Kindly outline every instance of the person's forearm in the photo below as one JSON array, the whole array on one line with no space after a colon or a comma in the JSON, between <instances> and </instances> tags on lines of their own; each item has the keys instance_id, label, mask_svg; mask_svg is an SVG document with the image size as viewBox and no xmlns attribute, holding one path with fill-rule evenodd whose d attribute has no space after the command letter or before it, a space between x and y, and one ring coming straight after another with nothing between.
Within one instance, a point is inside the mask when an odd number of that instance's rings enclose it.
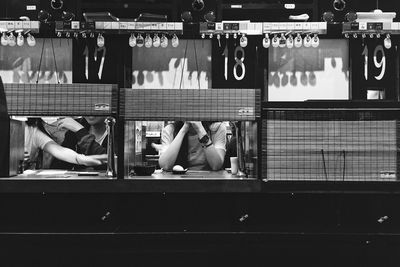
<instances>
[{"instance_id":1,"label":"person's forearm","mask_svg":"<svg viewBox=\"0 0 400 267\"><path fill-rule=\"evenodd\" d=\"M220 149L216 149L213 144L211 146L203 148L205 153L208 164L212 170L220 170L222 167L224 160L224 151Z\"/></svg>"},{"instance_id":2,"label":"person's forearm","mask_svg":"<svg viewBox=\"0 0 400 267\"><path fill-rule=\"evenodd\" d=\"M165 170L171 170L174 165L178 155L180 149L182 144L182 142L186 133L182 131L180 131L169 145L165 151L160 155L159 160L159 166Z\"/></svg>"},{"instance_id":3,"label":"person's forearm","mask_svg":"<svg viewBox=\"0 0 400 267\"><path fill-rule=\"evenodd\" d=\"M44 150L49 153L53 156L60 160L70 163L75 164L77 164L77 156L78 154L74 151L68 148L63 147L58 145L55 143L50 142L45 145Z\"/></svg>"}]
</instances>

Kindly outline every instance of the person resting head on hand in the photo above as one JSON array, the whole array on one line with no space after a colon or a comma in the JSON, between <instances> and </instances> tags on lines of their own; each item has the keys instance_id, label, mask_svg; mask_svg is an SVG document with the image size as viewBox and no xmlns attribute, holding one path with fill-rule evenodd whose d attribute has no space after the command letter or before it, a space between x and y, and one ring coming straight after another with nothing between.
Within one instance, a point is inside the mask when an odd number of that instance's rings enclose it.
<instances>
[{"instance_id":1,"label":"person resting head on hand","mask_svg":"<svg viewBox=\"0 0 400 267\"><path fill-rule=\"evenodd\" d=\"M160 153L159 162L160 167L166 170L171 170L175 164L183 167L198 170L220 170L223 165L225 153L226 139L226 126L221 122L178 121L164 127L161 138L161 145L152 144L154 148L158 149Z\"/></svg>"}]
</instances>

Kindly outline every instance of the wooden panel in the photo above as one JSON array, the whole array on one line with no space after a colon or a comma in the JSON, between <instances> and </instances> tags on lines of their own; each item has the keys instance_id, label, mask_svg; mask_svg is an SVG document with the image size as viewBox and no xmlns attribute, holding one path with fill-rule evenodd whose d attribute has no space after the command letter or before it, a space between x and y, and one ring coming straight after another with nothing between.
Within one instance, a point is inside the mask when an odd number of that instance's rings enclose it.
<instances>
[{"instance_id":1,"label":"wooden panel","mask_svg":"<svg viewBox=\"0 0 400 267\"><path fill-rule=\"evenodd\" d=\"M260 90L256 89L205 89L203 90L193 89L121 89L121 112L127 120L199 120L208 121L212 120L217 121L231 120L250 121L260 117Z\"/></svg>"},{"instance_id":2,"label":"wooden panel","mask_svg":"<svg viewBox=\"0 0 400 267\"><path fill-rule=\"evenodd\" d=\"M292 119L283 120L279 119L263 120L262 156L263 160L262 174L264 178L275 180L396 180L397 172L397 120L345 120L345 117L325 120L321 120L321 113L318 120L302 119L300 114L296 120Z\"/></svg>"},{"instance_id":3,"label":"wooden panel","mask_svg":"<svg viewBox=\"0 0 400 267\"><path fill-rule=\"evenodd\" d=\"M8 111L10 115L28 116L38 116L73 115L97 115L101 116L115 114L117 110L118 99L117 98L117 85L101 84L4 84L8 107Z\"/></svg>"}]
</instances>

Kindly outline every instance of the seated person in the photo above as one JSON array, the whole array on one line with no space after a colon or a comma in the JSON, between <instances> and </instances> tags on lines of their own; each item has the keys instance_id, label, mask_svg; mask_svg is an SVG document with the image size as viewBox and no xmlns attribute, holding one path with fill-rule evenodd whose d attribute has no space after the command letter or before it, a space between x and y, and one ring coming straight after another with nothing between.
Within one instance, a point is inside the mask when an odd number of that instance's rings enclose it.
<instances>
[{"instance_id":1,"label":"seated person","mask_svg":"<svg viewBox=\"0 0 400 267\"><path fill-rule=\"evenodd\" d=\"M226 141L226 126L221 122L201 122L197 121L185 122L180 121L167 125L162 131L160 151L159 166L165 170L171 170L174 165L180 165L184 168L200 170L219 170L222 168L224 161Z\"/></svg>"},{"instance_id":2,"label":"seated person","mask_svg":"<svg viewBox=\"0 0 400 267\"><path fill-rule=\"evenodd\" d=\"M86 155L107 155L107 145L108 139L105 122L106 117L88 116L77 120L69 117L58 120L57 123L58 128L67 130L63 142L60 144L77 152ZM58 169L69 169L73 168L73 164L70 164L54 159L50 166L51 168ZM105 165L99 168L101 169L105 169Z\"/></svg>"},{"instance_id":3,"label":"seated person","mask_svg":"<svg viewBox=\"0 0 400 267\"><path fill-rule=\"evenodd\" d=\"M25 135L25 150L28 155L31 166L29 167L37 168L41 168L41 159L40 155L44 151L50 154L54 157L60 160L68 162L72 164L82 165L87 166L94 166L103 164L101 161L92 156L86 156L82 154L79 154L72 150L59 145L48 136L43 130L42 124L40 119L30 119L26 122Z\"/></svg>"}]
</instances>

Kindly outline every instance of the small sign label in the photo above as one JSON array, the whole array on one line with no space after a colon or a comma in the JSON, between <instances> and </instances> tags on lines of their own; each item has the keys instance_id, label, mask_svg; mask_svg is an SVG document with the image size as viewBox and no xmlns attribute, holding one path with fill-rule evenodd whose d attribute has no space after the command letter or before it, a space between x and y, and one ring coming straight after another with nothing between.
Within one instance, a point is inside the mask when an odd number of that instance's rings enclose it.
<instances>
[{"instance_id":1,"label":"small sign label","mask_svg":"<svg viewBox=\"0 0 400 267\"><path fill-rule=\"evenodd\" d=\"M231 5L231 8L237 8L241 9L242 7L242 5L237 4L235 5Z\"/></svg>"},{"instance_id":2,"label":"small sign label","mask_svg":"<svg viewBox=\"0 0 400 267\"><path fill-rule=\"evenodd\" d=\"M26 10L31 11L37 10L36 9L36 5L27 5L26 8Z\"/></svg>"},{"instance_id":3,"label":"small sign label","mask_svg":"<svg viewBox=\"0 0 400 267\"><path fill-rule=\"evenodd\" d=\"M284 5L285 9L295 9L295 4L286 4Z\"/></svg>"},{"instance_id":4,"label":"small sign label","mask_svg":"<svg viewBox=\"0 0 400 267\"><path fill-rule=\"evenodd\" d=\"M243 108L239 108L238 113L239 116L254 116L254 108L252 107L241 107Z\"/></svg>"},{"instance_id":5,"label":"small sign label","mask_svg":"<svg viewBox=\"0 0 400 267\"><path fill-rule=\"evenodd\" d=\"M380 176L378 176L382 179L396 179L396 172L394 171L380 171Z\"/></svg>"},{"instance_id":6,"label":"small sign label","mask_svg":"<svg viewBox=\"0 0 400 267\"><path fill-rule=\"evenodd\" d=\"M110 109L110 105L106 103L97 103L99 104L95 104L94 109L96 111L109 111Z\"/></svg>"}]
</instances>

